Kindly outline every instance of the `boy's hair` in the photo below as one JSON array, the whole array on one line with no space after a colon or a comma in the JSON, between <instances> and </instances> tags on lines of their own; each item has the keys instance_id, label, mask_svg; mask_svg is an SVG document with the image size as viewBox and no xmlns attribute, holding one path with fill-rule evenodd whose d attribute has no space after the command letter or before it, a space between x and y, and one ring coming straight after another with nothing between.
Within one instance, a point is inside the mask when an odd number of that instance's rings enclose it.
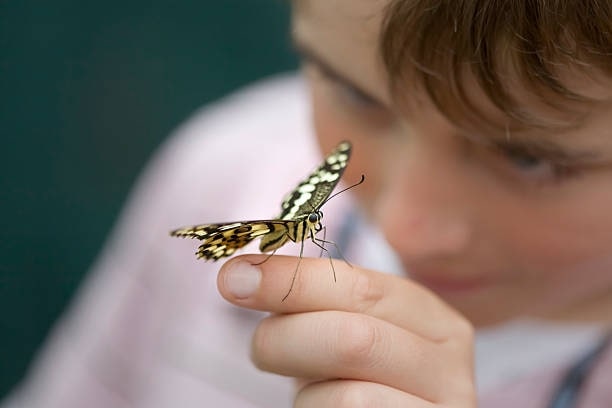
<instances>
[{"instance_id":1,"label":"boy's hair","mask_svg":"<svg viewBox=\"0 0 612 408\"><path fill-rule=\"evenodd\" d=\"M570 89L560 76L565 72L577 72L592 78L605 76L612 80L612 0L392 0L385 11L380 42L381 56L391 79L390 87L396 97L401 98L408 85L422 87L438 108L452 120L471 115L473 119L489 121L470 99L465 80L467 75L475 80L491 102L508 117L510 123L529 126L550 126L551 124L529 112L515 94L517 88L536 96L540 102L562 113L578 113L574 108L583 107L595 102L575 89Z\"/></svg>"}]
</instances>

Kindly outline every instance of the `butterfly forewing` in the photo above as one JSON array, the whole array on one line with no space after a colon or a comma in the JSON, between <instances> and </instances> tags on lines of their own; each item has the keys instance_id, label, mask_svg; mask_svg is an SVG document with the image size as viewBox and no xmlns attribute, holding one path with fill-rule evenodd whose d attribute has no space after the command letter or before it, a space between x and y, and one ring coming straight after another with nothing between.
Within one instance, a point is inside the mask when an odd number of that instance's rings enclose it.
<instances>
[{"instance_id":1,"label":"butterfly forewing","mask_svg":"<svg viewBox=\"0 0 612 408\"><path fill-rule=\"evenodd\" d=\"M274 251L282 246L288 241L299 242L310 236L314 241L314 235L320 228L319 217L315 217L316 222L310 221L308 217L311 213L318 212L319 208L324 204L339 181L348 163L351 151L351 143L342 141L336 148L315 171L297 186L282 202L282 211L278 219L246 221L199 225L178 229L171 232L171 236L194 238L202 241L196 253L197 257L209 260L214 260L231 255L237 250L245 246L256 238L261 237L260 250L264 252Z\"/></svg>"},{"instance_id":2,"label":"butterfly forewing","mask_svg":"<svg viewBox=\"0 0 612 408\"><path fill-rule=\"evenodd\" d=\"M303 181L291 192L286 196L282 203L282 210L279 218L285 220L293 220L302 215L308 214L319 209L337 185L349 161L351 152L351 144L348 142L341 142L326 158L324 162Z\"/></svg>"}]
</instances>

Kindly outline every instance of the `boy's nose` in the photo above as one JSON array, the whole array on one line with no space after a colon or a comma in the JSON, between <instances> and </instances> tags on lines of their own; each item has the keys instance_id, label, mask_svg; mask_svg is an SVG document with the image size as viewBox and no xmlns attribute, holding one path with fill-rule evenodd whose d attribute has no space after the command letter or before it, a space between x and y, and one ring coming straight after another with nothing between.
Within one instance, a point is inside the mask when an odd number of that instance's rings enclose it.
<instances>
[{"instance_id":1,"label":"boy's nose","mask_svg":"<svg viewBox=\"0 0 612 408\"><path fill-rule=\"evenodd\" d=\"M470 192L462 184L462 178L457 168L450 163L435 162L429 157L411 157L407 160L387 166L384 185L379 190L374 210L374 216L390 244L404 261L423 261L432 258L445 258L459 255L469 247L473 232L472 210L467 203L476 198L467 196Z\"/></svg>"}]
</instances>

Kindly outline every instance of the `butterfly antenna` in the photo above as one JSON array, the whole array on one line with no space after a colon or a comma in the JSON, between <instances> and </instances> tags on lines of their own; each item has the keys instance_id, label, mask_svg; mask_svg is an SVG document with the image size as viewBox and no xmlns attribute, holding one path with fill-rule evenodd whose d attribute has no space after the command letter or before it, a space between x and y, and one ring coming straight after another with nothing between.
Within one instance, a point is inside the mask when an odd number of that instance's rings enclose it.
<instances>
[{"instance_id":1,"label":"butterfly antenna","mask_svg":"<svg viewBox=\"0 0 612 408\"><path fill-rule=\"evenodd\" d=\"M359 185L363 183L365 179L365 175L362 174L360 179L361 180L356 183L345 188L335 193L330 196L318 206L321 207L330 200L334 197L342 193Z\"/></svg>"}]
</instances>

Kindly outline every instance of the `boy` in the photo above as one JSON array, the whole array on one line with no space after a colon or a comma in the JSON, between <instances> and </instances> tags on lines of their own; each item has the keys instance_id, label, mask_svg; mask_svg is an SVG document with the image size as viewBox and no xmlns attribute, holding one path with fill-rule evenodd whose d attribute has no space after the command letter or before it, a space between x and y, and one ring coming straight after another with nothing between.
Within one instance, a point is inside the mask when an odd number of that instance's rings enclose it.
<instances>
[{"instance_id":1,"label":"boy","mask_svg":"<svg viewBox=\"0 0 612 408\"><path fill-rule=\"evenodd\" d=\"M293 37L303 59L317 145L313 144L301 83L286 79L253 90L190 122L153 165L74 313L59 329L35 375L15 400L34 406L278 406L292 400L297 407L384 406L423 407L475 407L478 400L473 372L473 329L526 317L597 335L609 327L612 308L612 35L612 9L608 2L558 2L295 0ZM364 173L367 181L352 190L355 204L346 196L323 207L330 232L360 224L345 247L352 265L334 261L337 283L331 283L328 259L303 257L292 294L282 303L296 263L296 257L241 255L222 265L217 287L226 300L242 308L273 312L266 318L227 306L212 295L211 265L195 263L185 253L185 242L168 242L167 230L186 223L256 219L272 211L268 200L282 197L281 179L299 181L314 162L318 147L325 155L342 140L351 140L354 149L343 179L351 185ZM612 372L609 350L595 341L582 341L575 356L588 351L600 364L582 374L585 386L564 387L582 407L612 405L610 393L600 381ZM549 406L564 378L552 368L533 389L521 387L482 398L482 406ZM300 379L294 396L284 378L260 374L245 362L252 328L252 359L260 370ZM392 249L403 274L388 274L394 265L376 239L377 230ZM551 337L551 348L566 338Z\"/></svg>"}]
</instances>

